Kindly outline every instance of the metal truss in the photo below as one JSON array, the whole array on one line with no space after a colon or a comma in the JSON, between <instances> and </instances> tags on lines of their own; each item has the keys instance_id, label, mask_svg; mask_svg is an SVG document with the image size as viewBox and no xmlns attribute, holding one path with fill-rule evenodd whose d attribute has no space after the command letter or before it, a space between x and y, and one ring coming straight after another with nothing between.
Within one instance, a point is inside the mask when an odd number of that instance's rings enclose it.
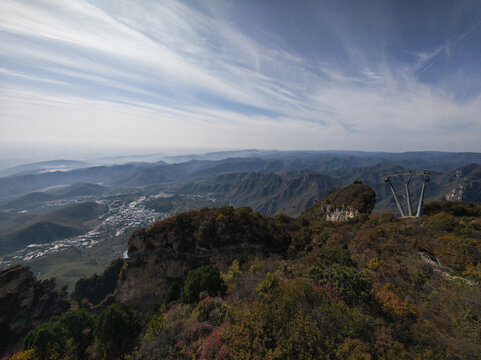
<instances>
[{"instance_id":1,"label":"metal truss","mask_svg":"<svg viewBox=\"0 0 481 360\"><path fill-rule=\"evenodd\" d=\"M385 182L389 184L399 211L402 217L406 216L403 208L400 202L390 178L399 178L403 182L405 189L408 214L407 216L413 216L411 197L409 187L410 182L413 176L423 176L424 180L418 204L417 212L416 217L420 217L422 214L422 207L424 199L424 193L426 184L430 181L431 171L425 170L422 172L417 172L414 170L410 170L406 173L397 173L393 174L385 175Z\"/></svg>"}]
</instances>

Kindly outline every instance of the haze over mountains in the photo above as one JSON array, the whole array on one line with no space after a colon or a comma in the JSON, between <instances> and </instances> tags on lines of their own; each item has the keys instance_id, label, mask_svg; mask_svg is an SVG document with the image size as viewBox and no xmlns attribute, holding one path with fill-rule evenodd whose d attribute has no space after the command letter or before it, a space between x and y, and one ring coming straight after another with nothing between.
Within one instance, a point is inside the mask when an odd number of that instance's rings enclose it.
<instances>
[{"instance_id":1,"label":"haze over mountains","mask_svg":"<svg viewBox=\"0 0 481 360\"><path fill-rule=\"evenodd\" d=\"M235 153L237 152L214 153L203 156L183 156L177 159L180 161L169 164L163 161L151 163L141 162L132 162L120 165L86 167L67 171L55 171L55 162L46 173L44 165L41 170L31 166L28 174L22 174L25 170L0 179L0 197L5 198L15 195L20 195L54 186L67 185L82 182L100 183L110 186L132 186L175 183L209 179L221 174L244 172L279 173L289 171L308 170L346 179L350 177L364 177L370 174L377 174L382 177L383 172L402 168L411 169L429 169L443 174L467 165L481 162L481 155L477 153L409 152L411 153L382 153L343 151L322 152L310 151L251 151ZM210 159L223 157L223 159L215 160ZM251 155L246 157L246 153Z\"/></svg>"},{"instance_id":2,"label":"haze over mountains","mask_svg":"<svg viewBox=\"0 0 481 360\"><path fill-rule=\"evenodd\" d=\"M390 209L390 190L384 185L384 175L410 169L430 169L433 175L431 184L427 187L427 198L450 196L473 201L479 201L479 189L481 153L414 152L408 153L375 153L344 151L321 152L309 151L286 152L246 150L238 152L211 153L204 155L181 156L171 165L161 160L153 163L141 162L131 162L119 165L85 167L86 162L53 161L14 167L2 171L11 175L0 178L0 209L11 212L31 208L54 200L85 196L102 195L114 189L122 189L128 192L134 188L155 186L173 192L207 194L214 194L219 201L247 205L269 214L285 210L289 213L297 214L318 198L338 186L348 184L359 179L375 189L378 195L377 208ZM291 203L294 197L306 199L302 205L292 205L289 211L281 202ZM77 164L80 168L60 171L57 167ZM414 195L420 183L413 179Z\"/></svg>"},{"instance_id":3,"label":"haze over mountains","mask_svg":"<svg viewBox=\"0 0 481 360\"><path fill-rule=\"evenodd\" d=\"M61 160L23 165L1 171L9 176L0 177L0 254L4 257L0 262L4 266L16 261L32 261L78 249L72 256L82 264L80 269L66 271L84 274L91 265L85 266L86 262L95 261L96 266L104 265L113 257L108 248L124 249L131 231L179 212L201 207L226 205L249 206L254 210L269 215L283 212L294 217L334 189L360 181L370 186L377 194L374 212L397 211L390 189L385 183L385 175L414 169L418 171L429 168L432 172L431 181L426 188L425 200L461 200L475 202L481 201L481 153L416 152L396 153L341 151L270 151L246 150L162 158L154 162L130 162L111 165L91 166L86 162ZM411 183L412 205L416 207L423 177L415 177ZM95 257L105 259L100 263L84 254L104 243L101 257L97 251ZM398 188L401 201L406 201L400 183L393 183ZM44 271L50 271L50 264Z\"/></svg>"}]
</instances>

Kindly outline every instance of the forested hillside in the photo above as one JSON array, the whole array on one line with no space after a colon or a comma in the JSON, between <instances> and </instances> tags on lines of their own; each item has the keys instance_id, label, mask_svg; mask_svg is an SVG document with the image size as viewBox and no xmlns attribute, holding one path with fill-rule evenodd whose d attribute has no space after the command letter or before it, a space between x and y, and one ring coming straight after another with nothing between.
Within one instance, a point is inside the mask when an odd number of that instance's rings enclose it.
<instances>
[{"instance_id":1,"label":"forested hillside","mask_svg":"<svg viewBox=\"0 0 481 360\"><path fill-rule=\"evenodd\" d=\"M91 202L82 202L84 203L75 204L34 217L23 225L5 233L0 230L0 254L4 255L6 252L21 249L33 243L46 243L80 234L86 231L88 227L87 224L92 225L98 223L98 217L106 212L106 206Z\"/></svg>"},{"instance_id":2,"label":"forested hillside","mask_svg":"<svg viewBox=\"0 0 481 360\"><path fill-rule=\"evenodd\" d=\"M26 335L21 346L9 347L18 351L11 359L316 359L481 359L481 205L458 202L432 202L427 204L422 218L398 219L391 213L369 215L373 202L372 194L360 184L348 193L328 196L303 215L295 218L280 214L270 217L242 208L225 207L197 210L175 216L133 234L129 243L129 258L109 269L109 273L84 282L76 291L70 310L41 324ZM346 221L326 221L325 203L345 209L361 209ZM112 290L90 298L85 291L98 289L97 283ZM336 205L335 200L348 202Z\"/></svg>"}]
</instances>

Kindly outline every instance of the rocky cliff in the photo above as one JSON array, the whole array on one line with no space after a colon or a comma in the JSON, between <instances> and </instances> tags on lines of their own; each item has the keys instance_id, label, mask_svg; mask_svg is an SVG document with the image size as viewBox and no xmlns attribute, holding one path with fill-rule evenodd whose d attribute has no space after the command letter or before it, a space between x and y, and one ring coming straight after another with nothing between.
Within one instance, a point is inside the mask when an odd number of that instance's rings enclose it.
<instances>
[{"instance_id":1,"label":"rocky cliff","mask_svg":"<svg viewBox=\"0 0 481 360\"><path fill-rule=\"evenodd\" d=\"M79 300L85 298L94 304L102 301L102 297L112 290L115 300L129 302L141 309L147 309L157 300L161 300L169 285L174 281L182 282L188 271L201 265L217 261L229 262L233 258L246 254L262 254L282 251L289 245L290 236L286 225L270 217L262 215L247 208L220 207L222 208L206 209L179 214L168 219L157 222L150 227L134 232L129 239L128 252L129 259L123 260L122 265L112 263L108 274L97 276L82 280L77 284L74 296ZM87 289L97 289L94 297ZM119 276L111 276L120 268ZM101 292L105 288L109 288L109 291Z\"/></svg>"},{"instance_id":2,"label":"rocky cliff","mask_svg":"<svg viewBox=\"0 0 481 360\"><path fill-rule=\"evenodd\" d=\"M449 201L456 201L477 202L481 202L481 164L474 163L462 167L447 174L446 174L442 180L446 187L446 194L444 198Z\"/></svg>"},{"instance_id":3,"label":"rocky cliff","mask_svg":"<svg viewBox=\"0 0 481 360\"><path fill-rule=\"evenodd\" d=\"M77 283L74 298L80 301L85 298L94 305L99 303L111 293L117 301L133 303L137 308L147 310L156 300L161 300L170 284L175 281L182 283L189 270L208 263L230 263L233 258L253 254L260 255L284 251L290 245L290 230L293 225L292 221L282 222L282 216L268 217L245 207L235 208L228 206L218 208L197 210L180 214L154 224L149 228L138 230L131 235L128 246L128 259L112 263L103 275L81 280ZM355 183L344 188L335 190L319 201L311 208L305 211L304 216L329 220L346 220L360 214L368 214L373 210L376 195L372 189L361 183Z\"/></svg>"},{"instance_id":4,"label":"rocky cliff","mask_svg":"<svg viewBox=\"0 0 481 360\"><path fill-rule=\"evenodd\" d=\"M72 295L73 299L80 302L84 299L88 300L91 304L96 305L98 304L108 296L114 293L116 288L119 274L124 264L124 259L115 259L105 270L101 275L95 274L86 278L80 278L75 285L75 289Z\"/></svg>"},{"instance_id":5,"label":"rocky cliff","mask_svg":"<svg viewBox=\"0 0 481 360\"><path fill-rule=\"evenodd\" d=\"M18 343L27 332L52 316L60 314L69 309L70 305L65 292L57 288L54 281L46 280L38 281L31 271L24 267L17 265L0 272L0 353L6 353L8 349Z\"/></svg>"},{"instance_id":6,"label":"rocky cliff","mask_svg":"<svg viewBox=\"0 0 481 360\"><path fill-rule=\"evenodd\" d=\"M374 208L376 197L376 193L368 186L360 182L356 182L341 189L334 190L317 202L310 208L306 209L303 213L304 216L314 219L321 219L329 221L345 221L361 214L370 214Z\"/></svg>"}]
</instances>

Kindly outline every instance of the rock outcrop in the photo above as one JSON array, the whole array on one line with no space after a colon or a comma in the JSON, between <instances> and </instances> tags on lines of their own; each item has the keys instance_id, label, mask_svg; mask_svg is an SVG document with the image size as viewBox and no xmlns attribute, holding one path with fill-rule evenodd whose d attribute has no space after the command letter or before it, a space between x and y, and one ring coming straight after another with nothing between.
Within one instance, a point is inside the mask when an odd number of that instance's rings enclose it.
<instances>
[{"instance_id":1,"label":"rock outcrop","mask_svg":"<svg viewBox=\"0 0 481 360\"><path fill-rule=\"evenodd\" d=\"M481 202L481 164L477 163L473 163L462 167L449 173L444 176L443 181L446 185L447 192L445 196L445 200L452 201Z\"/></svg>"},{"instance_id":2,"label":"rock outcrop","mask_svg":"<svg viewBox=\"0 0 481 360\"><path fill-rule=\"evenodd\" d=\"M361 214L370 214L374 208L376 197L376 193L368 186L360 182L356 182L341 189L334 190L326 196L314 204L311 208L307 209L303 212L303 216L312 219L321 219L329 221L345 221Z\"/></svg>"},{"instance_id":3,"label":"rock outcrop","mask_svg":"<svg viewBox=\"0 0 481 360\"><path fill-rule=\"evenodd\" d=\"M290 242L290 235L284 225L273 218L254 212L249 208L222 207L183 213L156 223L149 228L139 230L132 234L129 241L128 258L123 260L123 264L116 282L114 294L116 300L132 303L139 309L146 310L157 300L161 300L169 285L174 281L182 282L188 271L201 265L210 263L217 259L223 259L227 262L244 254L254 254L261 255L285 250ZM94 300L84 289L99 289L103 287L99 284L108 277L111 285L113 277L104 275L82 280L76 287L75 297L84 297L98 303L101 299L96 296Z\"/></svg>"},{"instance_id":4,"label":"rock outcrop","mask_svg":"<svg viewBox=\"0 0 481 360\"><path fill-rule=\"evenodd\" d=\"M38 281L30 270L20 265L16 265L0 272L0 355L6 353L14 346L18 343L27 332L52 316L60 314L69 309L70 305L65 292L57 288L55 282L50 280Z\"/></svg>"},{"instance_id":5,"label":"rock outcrop","mask_svg":"<svg viewBox=\"0 0 481 360\"><path fill-rule=\"evenodd\" d=\"M464 189L463 185L459 184L457 186L452 189L451 190L445 197L446 200L449 201L461 201L463 198Z\"/></svg>"},{"instance_id":6,"label":"rock outcrop","mask_svg":"<svg viewBox=\"0 0 481 360\"><path fill-rule=\"evenodd\" d=\"M155 301L161 300L171 283L175 281L182 283L189 270L212 262L229 263L234 258L244 255L263 255L286 250L290 243L289 222L283 222L280 218L266 216L245 207L235 208L228 206L218 208L197 210L180 214L155 223L151 227L138 230L131 235L128 246L128 259L115 261L102 276L96 275L78 282L73 296L78 300L86 299L94 305L99 304L111 294L118 301L129 302L142 311L149 309ZM318 202L311 208L305 211L306 216L331 220L345 220L360 214L370 214L374 206L376 195L372 189L361 183L355 183L344 188L335 190Z\"/></svg>"},{"instance_id":7,"label":"rock outcrop","mask_svg":"<svg viewBox=\"0 0 481 360\"><path fill-rule=\"evenodd\" d=\"M115 259L105 270L102 275L95 274L86 278L83 278L77 281L75 285L75 289L72 295L73 299L80 302L84 299L88 300L91 304L96 305L98 304L109 295L114 293L116 288L119 274L124 264L124 259Z\"/></svg>"},{"instance_id":8,"label":"rock outcrop","mask_svg":"<svg viewBox=\"0 0 481 360\"><path fill-rule=\"evenodd\" d=\"M103 275L95 275L77 282L73 298L79 300L86 299L95 306L100 303L111 294L118 301L129 302L141 310L147 310L156 300L161 300L171 283L175 281L182 283L189 270L218 260L225 263L236 257L252 254L261 255L286 250L290 243L289 226L276 218L266 216L245 207L235 208L228 206L218 208L197 210L180 214L154 224L149 228L138 230L131 235L128 246L128 259L114 261ZM370 214L375 204L375 192L363 183L355 183L344 188L335 190L304 212L307 216L329 220L346 220L361 214Z\"/></svg>"}]
</instances>

